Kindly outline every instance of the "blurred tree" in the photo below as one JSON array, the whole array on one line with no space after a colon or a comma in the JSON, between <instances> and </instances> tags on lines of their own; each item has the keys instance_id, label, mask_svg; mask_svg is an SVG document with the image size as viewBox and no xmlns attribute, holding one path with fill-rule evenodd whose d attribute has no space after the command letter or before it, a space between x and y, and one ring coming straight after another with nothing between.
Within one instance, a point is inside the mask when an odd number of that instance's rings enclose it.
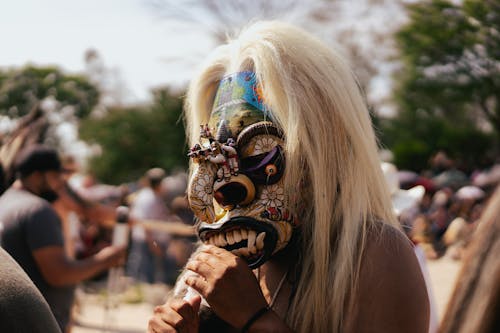
<instances>
[{"instance_id":1,"label":"blurred tree","mask_svg":"<svg viewBox=\"0 0 500 333\"><path fill-rule=\"evenodd\" d=\"M182 101L180 97L172 95L168 89L160 89L153 92L155 100L151 106L137 107L121 107L109 108L108 112L102 117L90 117L81 123L80 134L87 142L99 144L102 151L101 155L93 157L90 162L90 169L100 181L112 184L118 184L135 180L142 176L146 170L152 167L162 167L168 171L187 167L188 160L186 156L187 149L185 141L184 128L181 118L182 108Z\"/></svg>"},{"instance_id":2,"label":"blurred tree","mask_svg":"<svg viewBox=\"0 0 500 333\"><path fill-rule=\"evenodd\" d=\"M472 126L457 126L452 122L421 112L413 114L407 114L407 117L400 116L388 119L378 118L377 122L382 143L393 152L396 164L401 169L420 171L429 167L428 163L431 156L439 150L445 151L457 161L457 167L466 171L470 171L478 167L486 167L494 156L491 150L493 138L491 134L479 130Z\"/></svg>"},{"instance_id":3,"label":"blurred tree","mask_svg":"<svg viewBox=\"0 0 500 333\"><path fill-rule=\"evenodd\" d=\"M64 155L68 154L75 155L75 151L81 152L85 144L78 140L77 128L79 119L86 118L97 104L100 96L98 88L83 75L68 74L56 67L41 67L29 65L24 67L4 70L0 70L0 121L9 126L2 126L0 134L0 159L9 173L10 171L11 163L17 153L24 145L36 142L43 143L57 149Z\"/></svg>"},{"instance_id":4,"label":"blurred tree","mask_svg":"<svg viewBox=\"0 0 500 333\"><path fill-rule=\"evenodd\" d=\"M301 0L284 0L280 1L258 0L251 1L241 0L224 1L212 0L202 1L180 0L149 0L148 2L155 11L164 17L177 23L186 24L190 28L200 28L210 33L216 44L221 44L226 41L227 37L247 25L253 20L260 19L274 19L291 20L303 24L311 24L315 22L325 23L330 19L334 8L331 4L335 1L317 0L311 0L306 3Z\"/></svg>"},{"instance_id":5,"label":"blurred tree","mask_svg":"<svg viewBox=\"0 0 500 333\"><path fill-rule=\"evenodd\" d=\"M445 0L424 0L408 6L410 21L395 35L404 66L395 77L397 84L394 95L400 110L395 119L382 121L383 137L384 143L394 150L396 161L400 166L420 169L424 167L430 154L439 149L443 149L466 165L493 150L495 138L497 150L499 146L500 129L500 0L465 0L460 6Z\"/></svg>"},{"instance_id":6,"label":"blurred tree","mask_svg":"<svg viewBox=\"0 0 500 333\"><path fill-rule=\"evenodd\" d=\"M96 87L87 80L86 76L64 74L60 69L53 67L43 67L28 66L18 69L0 70L0 114L12 118L17 118L28 114L35 105L44 99L51 98L57 102L60 110L67 106L71 107L75 116L79 118L83 118L89 115L94 106L98 103L99 97L99 93Z\"/></svg>"},{"instance_id":7,"label":"blurred tree","mask_svg":"<svg viewBox=\"0 0 500 333\"><path fill-rule=\"evenodd\" d=\"M191 33L202 33L207 37L199 48L206 47L190 57L186 55L185 48L171 48L172 53L179 52L183 53L165 58L166 65L176 66L183 65L188 71L203 59L208 51L221 44L252 22L259 20L280 20L299 26L321 38L329 45L334 45L345 54L353 69L362 88L366 90L369 104L387 104L390 89L375 89L375 82L386 81L394 66L388 64L388 59L394 56L394 41L390 37L405 19L404 10L401 1L385 0L364 0L350 1L328 0L282 0L278 1L260 0L234 0L228 1L210 0L202 1L180 0L149 0L145 2L152 7L155 15L164 19L169 25L169 31L187 36Z\"/></svg>"},{"instance_id":8,"label":"blurred tree","mask_svg":"<svg viewBox=\"0 0 500 333\"><path fill-rule=\"evenodd\" d=\"M100 92L99 107L114 106L121 106L127 103L127 96L132 95L122 77L119 69L109 67L105 64L104 60L100 54L96 49L91 48L86 50L84 55L85 67L85 72L90 82L96 86Z\"/></svg>"}]
</instances>

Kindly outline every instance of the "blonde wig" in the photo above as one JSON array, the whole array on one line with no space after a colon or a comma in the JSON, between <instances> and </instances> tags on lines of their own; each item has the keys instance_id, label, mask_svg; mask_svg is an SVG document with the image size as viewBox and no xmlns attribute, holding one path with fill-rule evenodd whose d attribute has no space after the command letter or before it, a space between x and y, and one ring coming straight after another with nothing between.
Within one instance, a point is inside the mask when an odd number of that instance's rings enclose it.
<instances>
[{"instance_id":1,"label":"blonde wig","mask_svg":"<svg viewBox=\"0 0 500 333\"><path fill-rule=\"evenodd\" d=\"M376 140L368 112L353 74L341 56L314 37L299 29L283 23L270 21L254 23L240 34L238 38L216 49L197 77L190 84L186 105L186 115L188 135L191 145L197 143L200 125L208 121L219 81L227 74L248 70L253 71L262 87L264 100L285 135L285 157L286 161L285 187L292 209L292 214L298 220L300 233L300 271L295 293L286 318L287 324L299 332L341 332L344 317L357 284L361 258L367 234L377 221L397 225L391 209L389 196L378 159Z\"/></svg>"}]
</instances>

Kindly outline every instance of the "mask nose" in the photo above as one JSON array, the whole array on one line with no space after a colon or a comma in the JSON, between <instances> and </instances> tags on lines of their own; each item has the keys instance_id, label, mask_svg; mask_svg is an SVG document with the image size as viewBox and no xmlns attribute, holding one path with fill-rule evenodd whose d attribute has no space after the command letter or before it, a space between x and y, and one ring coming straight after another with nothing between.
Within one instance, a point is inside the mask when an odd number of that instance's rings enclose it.
<instances>
[{"instance_id":1,"label":"mask nose","mask_svg":"<svg viewBox=\"0 0 500 333\"><path fill-rule=\"evenodd\" d=\"M237 206L243 206L247 205L253 201L255 197L255 187L252 181L246 176L242 174L238 174L237 176L233 176L228 180L223 179L214 183L214 198L221 207L228 210L235 208Z\"/></svg>"}]
</instances>

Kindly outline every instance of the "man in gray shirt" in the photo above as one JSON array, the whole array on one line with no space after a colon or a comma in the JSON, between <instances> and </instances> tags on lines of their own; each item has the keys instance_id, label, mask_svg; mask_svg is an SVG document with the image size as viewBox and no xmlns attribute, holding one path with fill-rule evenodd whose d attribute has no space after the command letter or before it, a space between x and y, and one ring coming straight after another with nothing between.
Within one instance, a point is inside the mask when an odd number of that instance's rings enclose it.
<instances>
[{"instance_id":1,"label":"man in gray shirt","mask_svg":"<svg viewBox=\"0 0 500 333\"><path fill-rule=\"evenodd\" d=\"M95 255L84 260L75 260L67 257L64 250L64 242L60 219L52 207L50 203L57 198L58 191L62 191L64 187L61 163L56 151L40 145L33 145L21 152L15 163L18 181L5 192L0 198L0 219L3 223L4 229L1 238L2 247L18 262L41 292L49 305L62 331L67 330L74 293L74 288L76 284L124 261L125 257L125 249L121 247L106 247Z\"/></svg>"}]
</instances>

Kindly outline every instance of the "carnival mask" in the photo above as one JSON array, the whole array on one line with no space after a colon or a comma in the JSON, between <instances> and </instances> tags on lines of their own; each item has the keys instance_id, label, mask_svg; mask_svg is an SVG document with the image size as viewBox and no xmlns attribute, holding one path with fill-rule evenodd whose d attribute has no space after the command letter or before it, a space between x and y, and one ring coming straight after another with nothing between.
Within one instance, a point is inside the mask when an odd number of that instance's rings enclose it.
<instances>
[{"instance_id":1,"label":"carnival mask","mask_svg":"<svg viewBox=\"0 0 500 333\"><path fill-rule=\"evenodd\" d=\"M251 268L259 267L275 253L286 246L292 235L292 219L286 206L287 198L284 192L283 179L285 164L283 149L284 139L281 131L275 124L269 111L263 103L254 72L247 71L225 76L220 83L209 122L200 126L200 143L191 148L188 154L193 160L195 169L190 182L188 193L189 203L195 215L200 221L198 232L202 241L228 250L246 260Z\"/></svg>"}]
</instances>

